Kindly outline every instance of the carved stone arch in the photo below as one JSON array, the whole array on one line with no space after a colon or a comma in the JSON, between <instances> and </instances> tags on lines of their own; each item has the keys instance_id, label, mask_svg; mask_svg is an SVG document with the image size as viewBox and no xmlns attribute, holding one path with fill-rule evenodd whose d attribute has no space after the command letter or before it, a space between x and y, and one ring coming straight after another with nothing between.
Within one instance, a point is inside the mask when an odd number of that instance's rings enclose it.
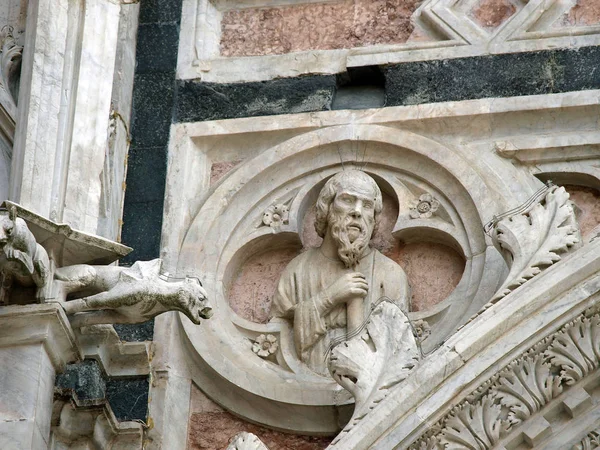
<instances>
[{"instance_id":1,"label":"carved stone arch","mask_svg":"<svg viewBox=\"0 0 600 450\"><path fill-rule=\"evenodd\" d=\"M201 327L193 327L186 320L182 321L185 339L197 369L195 380L207 394L231 411L250 420L281 429L306 433L334 433L339 429L338 416L351 406L351 398L331 380L311 374L295 357L289 325L280 320L263 324L253 323L234 314L228 303L226 287L228 281L246 255L269 246L300 245L299 232L311 192L325 179L343 169L343 164L365 165L365 171L389 184L400 205L400 212L393 231L394 236L401 238L413 234L445 239L460 248L467 261L463 277L452 294L433 309L410 314L411 318L429 321L433 332L424 343L425 352L433 349L489 300L502 279L505 264L483 232L483 224L497 214L522 202L525 198L515 197L506 174L491 169L483 159L475 159L460 148L448 146L421 135L387 126L351 124L321 128L299 134L267 149L240 165L206 195L185 234L177 262L177 274L196 274L202 277L205 286L215 304L216 315ZM409 219L406 206L422 192L430 192L439 199L446 213L445 220L429 221ZM251 352L252 342L261 334L272 334L280 343L276 361L262 360ZM276 204L289 205L289 218L276 230L261 223L264 211ZM526 197L534 189L532 184L519 194ZM264 403L264 408L249 408L251 402ZM284 419L294 414L294 424ZM504 170L510 172L513 167L507 164ZM359 145L358 153L353 153L354 145ZM221 395L228 390L232 395ZM364 148L364 161L360 156Z\"/></svg>"}]
</instances>

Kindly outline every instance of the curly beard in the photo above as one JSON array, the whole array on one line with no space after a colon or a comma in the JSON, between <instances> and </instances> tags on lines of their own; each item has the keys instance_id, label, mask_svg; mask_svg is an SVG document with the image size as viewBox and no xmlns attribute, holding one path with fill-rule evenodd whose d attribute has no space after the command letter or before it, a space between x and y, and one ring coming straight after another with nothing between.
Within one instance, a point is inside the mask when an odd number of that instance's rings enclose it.
<instances>
[{"instance_id":1,"label":"curly beard","mask_svg":"<svg viewBox=\"0 0 600 450\"><path fill-rule=\"evenodd\" d=\"M331 232L331 236L337 245L338 255L346 268L353 269L357 266L364 251L368 245L371 237L368 232L368 227L363 218L360 221L361 228L360 235L351 243L348 233L348 225L354 221L350 216L341 216L331 211L328 216L328 221Z\"/></svg>"}]
</instances>

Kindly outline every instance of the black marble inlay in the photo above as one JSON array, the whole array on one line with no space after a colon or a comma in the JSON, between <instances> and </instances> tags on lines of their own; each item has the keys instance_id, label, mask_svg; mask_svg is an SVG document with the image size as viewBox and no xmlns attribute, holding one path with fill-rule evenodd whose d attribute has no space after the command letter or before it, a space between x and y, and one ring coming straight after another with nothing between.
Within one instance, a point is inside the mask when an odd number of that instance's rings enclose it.
<instances>
[{"instance_id":1,"label":"black marble inlay","mask_svg":"<svg viewBox=\"0 0 600 450\"><path fill-rule=\"evenodd\" d=\"M600 88L600 73L597 69L600 64L600 47L588 47L579 49L562 49L534 52L483 56L477 57L397 64L384 68L386 99L386 106L394 106L497 97L505 97L557 93Z\"/></svg>"},{"instance_id":2,"label":"black marble inlay","mask_svg":"<svg viewBox=\"0 0 600 450\"><path fill-rule=\"evenodd\" d=\"M162 222L163 206L163 199L159 200L144 202L138 202L130 201L126 198L124 206L122 240L128 245L135 249L120 261L124 265L130 265L139 260L149 260L159 257L159 252ZM150 184L152 179L147 179ZM154 176L161 176L161 173Z\"/></svg>"},{"instance_id":3,"label":"black marble inlay","mask_svg":"<svg viewBox=\"0 0 600 450\"><path fill-rule=\"evenodd\" d=\"M150 341L153 339L154 319L152 319L146 322L138 324L114 324L113 326L118 334L120 339L124 341Z\"/></svg>"},{"instance_id":4,"label":"black marble inlay","mask_svg":"<svg viewBox=\"0 0 600 450\"><path fill-rule=\"evenodd\" d=\"M116 417L120 421L141 420L146 421L148 399L149 385L147 376L142 378L109 379L106 384L106 397Z\"/></svg>"},{"instance_id":5,"label":"black marble inlay","mask_svg":"<svg viewBox=\"0 0 600 450\"><path fill-rule=\"evenodd\" d=\"M182 1L178 0L144 0L140 5L140 9L139 22L143 24L158 23L180 23Z\"/></svg>"},{"instance_id":6,"label":"black marble inlay","mask_svg":"<svg viewBox=\"0 0 600 450\"><path fill-rule=\"evenodd\" d=\"M336 75L317 75L294 78L289 78L258 82L226 84L209 83L193 81L178 81L174 122L184 122L283 114L329 110L331 105L336 88Z\"/></svg>"},{"instance_id":7,"label":"black marble inlay","mask_svg":"<svg viewBox=\"0 0 600 450\"><path fill-rule=\"evenodd\" d=\"M140 10L136 52L136 67L134 81L131 127L132 140L129 154L121 238L123 243L132 247L133 251L119 262L123 265L130 265L139 260L149 260L159 257L166 172L166 159L171 121L172 123L176 65L182 0L145 0L140 3ZM152 340L154 320L141 324L114 326L121 339L128 341ZM148 403L146 397L141 404Z\"/></svg>"},{"instance_id":8,"label":"black marble inlay","mask_svg":"<svg viewBox=\"0 0 600 450\"><path fill-rule=\"evenodd\" d=\"M142 74L158 72L172 72L176 66L179 31L179 25L175 23L153 23L151 24L140 24L138 30L138 42L136 50L136 74Z\"/></svg>"},{"instance_id":9,"label":"black marble inlay","mask_svg":"<svg viewBox=\"0 0 600 450\"><path fill-rule=\"evenodd\" d=\"M170 127L172 118L174 79L174 73L157 73L136 75L134 79L132 121L132 146L148 147L153 146L161 146L165 147L168 143Z\"/></svg>"},{"instance_id":10,"label":"black marble inlay","mask_svg":"<svg viewBox=\"0 0 600 450\"><path fill-rule=\"evenodd\" d=\"M96 400L105 398L106 390L106 384L99 364L95 360L87 359L79 363L67 365L65 372L61 373L56 376L55 386L59 388L73 390L77 397L81 401Z\"/></svg>"},{"instance_id":11,"label":"black marble inlay","mask_svg":"<svg viewBox=\"0 0 600 450\"><path fill-rule=\"evenodd\" d=\"M148 377L106 378L97 361L88 359L79 363L67 365L65 372L56 376L55 386L62 389L70 389L74 391L78 400L82 404L101 404L100 401L107 400L118 421L139 420L146 421L149 386Z\"/></svg>"}]
</instances>

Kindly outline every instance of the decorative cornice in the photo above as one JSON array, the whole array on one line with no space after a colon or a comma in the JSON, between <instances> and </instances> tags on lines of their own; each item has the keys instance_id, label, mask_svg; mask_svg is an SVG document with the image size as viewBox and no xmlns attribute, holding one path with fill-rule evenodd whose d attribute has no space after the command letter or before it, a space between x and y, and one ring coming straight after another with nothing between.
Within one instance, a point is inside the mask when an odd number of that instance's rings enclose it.
<instances>
[{"instance_id":1,"label":"decorative cornice","mask_svg":"<svg viewBox=\"0 0 600 450\"><path fill-rule=\"evenodd\" d=\"M452 448L457 449L468 449L475 448L490 449L511 433L514 428L542 409L566 389L580 381L600 367L600 311L595 307L587 310L577 318L564 325L560 330L544 339L505 367L469 395L464 402L457 405L433 426L430 431L423 435L408 448L411 450L436 449ZM574 448L596 448L576 446Z\"/></svg>"}]
</instances>

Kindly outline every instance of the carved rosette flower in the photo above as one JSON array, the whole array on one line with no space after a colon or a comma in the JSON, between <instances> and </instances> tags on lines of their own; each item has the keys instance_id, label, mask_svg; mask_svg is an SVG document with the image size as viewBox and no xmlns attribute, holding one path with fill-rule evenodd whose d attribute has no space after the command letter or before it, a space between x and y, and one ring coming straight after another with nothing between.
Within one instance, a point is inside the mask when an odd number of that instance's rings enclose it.
<instances>
[{"instance_id":1,"label":"carved rosette flower","mask_svg":"<svg viewBox=\"0 0 600 450\"><path fill-rule=\"evenodd\" d=\"M430 218L438 209L441 203L430 194L427 193L420 196L418 200L413 201L411 205L409 214L411 218L415 219L424 218Z\"/></svg>"},{"instance_id":2,"label":"carved rosette flower","mask_svg":"<svg viewBox=\"0 0 600 450\"><path fill-rule=\"evenodd\" d=\"M423 342L431 333L431 327L427 321L423 320L417 320L413 322L414 330L418 341Z\"/></svg>"},{"instance_id":3,"label":"carved rosette flower","mask_svg":"<svg viewBox=\"0 0 600 450\"><path fill-rule=\"evenodd\" d=\"M260 334L256 339L252 346L252 351L262 358L265 358L272 354L276 352L278 348L277 338L270 334Z\"/></svg>"},{"instance_id":4,"label":"carved rosette flower","mask_svg":"<svg viewBox=\"0 0 600 450\"><path fill-rule=\"evenodd\" d=\"M289 209L287 205L281 204L276 204L268 207L266 211L264 212L262 221L264 225L269 226L272 228L277 229L282 225L289 223Z\"/></svg>"}]
</instances>

